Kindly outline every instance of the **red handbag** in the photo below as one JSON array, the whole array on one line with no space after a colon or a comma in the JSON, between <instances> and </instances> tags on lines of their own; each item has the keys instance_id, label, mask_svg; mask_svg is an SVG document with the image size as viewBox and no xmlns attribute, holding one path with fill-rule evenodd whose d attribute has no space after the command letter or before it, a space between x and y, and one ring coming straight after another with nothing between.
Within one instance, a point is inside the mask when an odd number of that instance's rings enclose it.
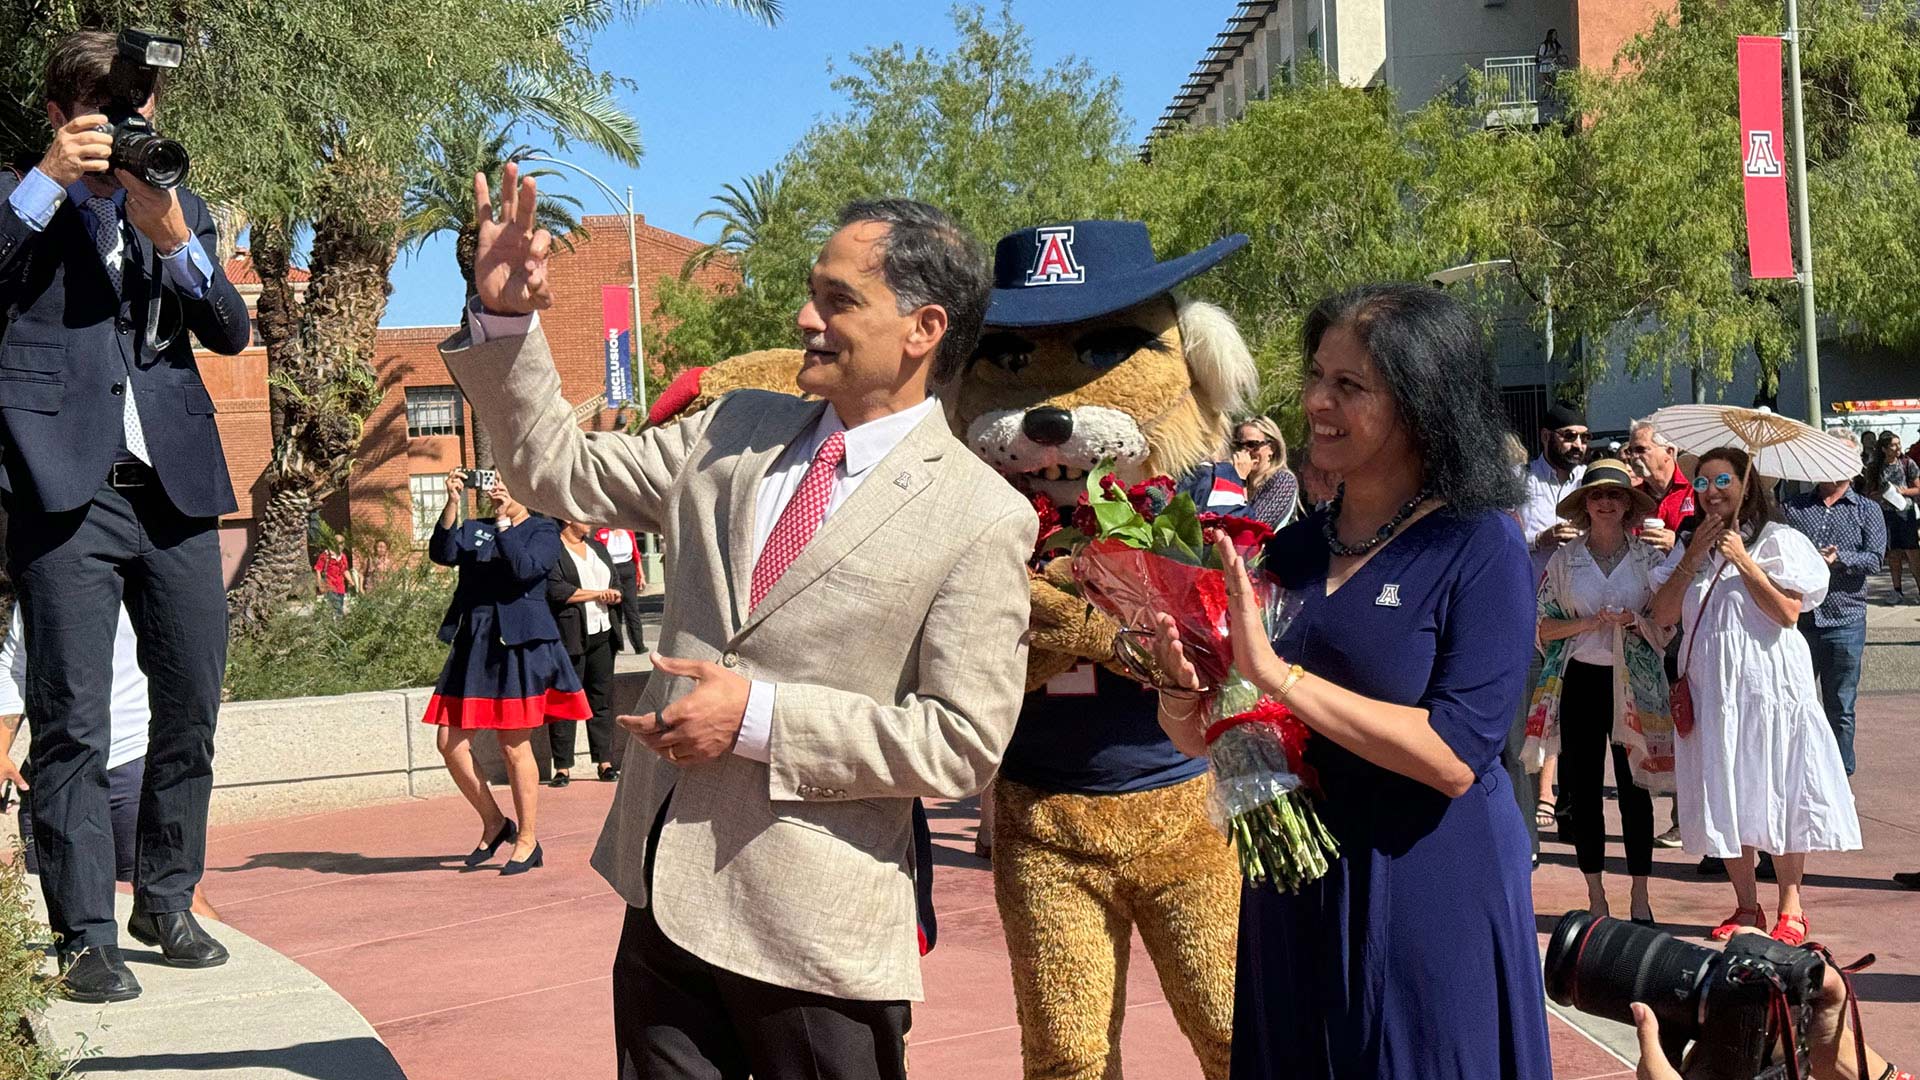
<instances>
[{"instance_id":1,"label":"red handbag","mask_svg":"<svg viewBox=\"0 0 1920 1080\"><path fill-rule=\"evenodd\" d=\"M1721 580L1719 573L1724 567L1724 560L1715 565L1714 578L1702 601L1694 630L1688 637L1686 655L1677 679L1671 684L1669 698L1670 714L1678 736L1685 737L1691 734L1695 721L1689 678L1691 654L1713 592Z\"/></svg>"}]
</instances>

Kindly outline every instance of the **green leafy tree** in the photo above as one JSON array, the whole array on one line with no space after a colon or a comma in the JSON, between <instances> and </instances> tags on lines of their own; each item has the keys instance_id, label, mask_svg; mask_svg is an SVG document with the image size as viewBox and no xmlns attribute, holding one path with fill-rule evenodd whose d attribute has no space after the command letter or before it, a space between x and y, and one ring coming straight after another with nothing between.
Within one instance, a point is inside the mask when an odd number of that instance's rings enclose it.
<instances>
[{"instance_id":1,"label":"green leafy tree","mask_svg":"<svg viewBox=\"0 0 1920 1080\"><path fill-rule=\"evenodd\" d=\"M1773 0L1682 0L1675 14L1629 43L1616 70L1572 72L1560 77L1582 126L1558 142L1542 215L1554 224L1548 264L1568 328L1625 350L1630 373L1668 377L1691 368L1710 382L1727 383L1738 361L1751 352L1763 367L1761 395L1770 396L1783 369L1796 363L1801 327L1796 283L1750 280L1740 171L1735 35L1779 33L1782 10ZM1920 37L1905 14L1868 12L1862 4L1823 0L1803 5L1808 31L1803 41L1816 296L1825 328L1857 343L1910 349L1920 344L1920 265L1910 242L1911 223L1920 207L1920 158L1911 128L1920 94Z\"/></svg>"},{"instance_id":2,"label":"green leafy tree","mask_svg":"<svg viewBox=\"0 0 1920 1080\"><path fill-rule=\"evenodd\" d=\"M994 17L975 5L951 10L958 43L947 52L897 43L856 54L832 84L846 106L808 131L766 178L731 187L716 199L724 247L741 273L740 285L712 294L688 282L663 280L656 314L672 328L658 338L659 355L669 370L794 340L793 316L804 301L807 270L840 207L854 199L902 195L944 207L984 242L1034 222L1088 216L1131 157L1115 79L1099 77L1087 63L1069 58L1043 69L1035 63L1029 38L1004 3Z\"/></svg>"}]
</instances>

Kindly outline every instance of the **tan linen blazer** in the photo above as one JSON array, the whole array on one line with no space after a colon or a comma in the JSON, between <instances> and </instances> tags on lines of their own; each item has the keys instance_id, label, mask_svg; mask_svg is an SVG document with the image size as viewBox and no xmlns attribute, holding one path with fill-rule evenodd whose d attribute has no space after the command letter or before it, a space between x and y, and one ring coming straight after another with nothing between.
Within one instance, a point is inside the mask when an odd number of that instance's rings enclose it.
<instances>
[{"instance_id":1,"label":"tan linen blazer","mask_svg":"<svg viewBox=\"0 0 1920 1080\"><path fill-rule=\"evenodd\" d=\"M637 435L581 432L570 413L542 333L470 344L463 332L442 345L442 356L493 439L499 471L515 496L532 508L581 521L634 527L663 534L665 605L659 652L719 663L742 676L776 683L768 765L734 755L681 769L632 740L593 864L631 906L649 905L669 939L719 968L777 985L855 1000L921 1000L911 861L910 809L913 797L961 797L981 790L997 767L1022 704L1028 610L1025 564L1036 540L1037 518L1026 501L954 437L936 409L872 470L826 522L759 606L749 612L757 488L782 449L817 423L825 404L767 392L738 391L691 418ZM691 689L691 681L655 674L632 713L655 711ZM649 831L670 791L649 894L644 866Z\"/></svg>"}]
</instances>

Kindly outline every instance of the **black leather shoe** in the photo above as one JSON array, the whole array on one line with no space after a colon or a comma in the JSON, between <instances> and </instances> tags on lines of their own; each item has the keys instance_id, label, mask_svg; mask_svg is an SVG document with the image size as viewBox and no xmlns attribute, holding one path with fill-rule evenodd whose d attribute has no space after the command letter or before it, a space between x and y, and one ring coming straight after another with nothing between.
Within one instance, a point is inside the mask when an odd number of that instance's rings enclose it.
<instances>
[{"instance_id":1,"label":"black leather shoe","mask_svg":"<svg viewBox=\"0 0 1920 1080\"><path fill-rule=\"evenodd\" d=\"M519 861L509 859L500 870L501 876L508 876L522 874L534 868L543 866L543 851L538 841L527 859Z\"/></svg>"},{"instance_id":2,"label":"black leather shoe","mask_svg":"<svg viewBox=\"0 0 1920 1080\"><path fill-rule=\"evenodd\" d=\"M571 783L570 773L565 771L556 771L549 782L549 786L553 788L562 788L567 786Z\"/></svg>"},{"instance_id":3,"label":"black leather shoe","mask_svg":"<svg viewBox=\"0 0 1920 1080\"><path fill-rule=\"evenodd\" d=\"M224 964L229 958L228 951L201 927L190 911L183 911L147 914L137 906L128 923L128 932L135 940L150 946L158 946L169 966L185 968L206 968Z\"/></svg>"},{"instance_id":4,"label":"black leather shoe","mask_svg":"<svg viewBox=\"0 0 1920 1080\"><path fill-rule=\"evenodd\" d=\"M142 988L126 965L117 946L86 946L70 952L63 950L60 955L60 965L64 975L59 990L64 996L73 1001L92 1004L125 1001L140 997Z\"/></svg>"},{"instance_id":5,"label":"black leather shoe","mask_svg":"<svg viewBox=\"0 0 1920 1080\"><path fill-rule=\"evenodd\" d=\"M501 828L488 843L477 848L463 859L463 864L468 867L477 867L490 859L502 844L514 842L517 838L517 827L513 819L505 819Z\"/></svg>"}]
</instances>

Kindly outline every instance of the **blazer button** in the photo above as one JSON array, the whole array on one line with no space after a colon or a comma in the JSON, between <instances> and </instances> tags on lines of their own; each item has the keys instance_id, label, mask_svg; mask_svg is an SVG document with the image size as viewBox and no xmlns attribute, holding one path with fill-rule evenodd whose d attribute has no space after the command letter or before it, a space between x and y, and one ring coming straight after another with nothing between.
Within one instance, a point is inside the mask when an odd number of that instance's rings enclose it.
<instances>
[{"instance_id":1,"label":"blazer button","mask_svg":"<svg viewBox=\"0 0 1920 1080\"><path fill-rule=\"evenodd\" d=\"M739 658L737 653L733 652L726 652L722 658L722 665L728 668L736 668L739 664Z\"/></svg>"},{"instance_id":2,"label":"blazer button","mask_svg":"<svg viewBox=\"0 0 1920 1080\"><path fill-rule=\"evenodd\" d=\"M130 322L124 318L116 318L115 323L116 328L120 334L125 335L130 333Z\"/></svg>"},{"instance_id":3,"label":"blazer button","mask_svg":"<svg viewBox=\"0 0 1920 1080\"><path fill-rule=\"evenodd\" d=\"M115 396L119 396L123 394L124 388L122 383L117 382L111 385L111 393Z\"/></svg>"}]
</instances>

